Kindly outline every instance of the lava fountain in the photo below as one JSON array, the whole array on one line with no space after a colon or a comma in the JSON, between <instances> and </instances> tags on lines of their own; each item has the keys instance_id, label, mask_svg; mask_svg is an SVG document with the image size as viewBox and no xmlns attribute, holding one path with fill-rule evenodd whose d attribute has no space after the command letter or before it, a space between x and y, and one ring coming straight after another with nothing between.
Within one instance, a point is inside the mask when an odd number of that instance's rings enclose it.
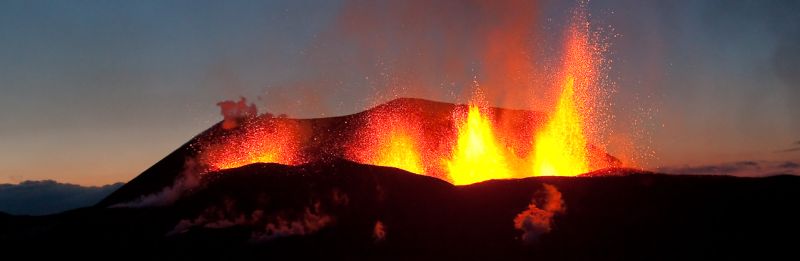
<instances>
[{"instance_id":1,"label":"lava fountain","mask_svg":"<svg viewBox=\"0 0 800 261\"><path fill-rule=\"evenodd\" d=\"M584 123L575 103L574 79L570 76L564 84L562 93L555 110L544 128L536 136L534 152L533 173L539 176L575 176L589 171L587 152L586 138L583 133L583 127Z\"/></svg>"},{"instance_id":2,"label":"lava fountain","mask_svg":"<svg viewBox=\"0 0 800 261\"><path fill-rule=\"evenodd\" d=\"M505 155L506 154L502 147L497 142L493 127L492 121L482 112L480 107L475 105L469 105L468 111L466 119L459 120L458 135L451 159L446 160L446 164L450 179L454 185L460 185L469 184L491 179L496 179L511 178L511 173Z\"/></svg>"},{"instance_id":3,"label":"lava fountain","mask_svg":"<svg viewBox=\"0 0 800 261\"><path fill-rule=\"evenodd\" d=\"M553 98L553 108L542 114L488 107L480 91L476 92L469 105L459 105L408 100L391 102L360 113L340 117L321 119L288 119L269 115L255 116L254 106L245 106L244 101L237 103L226 103L251 116L232 122L227 115L225 121L238 128L231 129L223 127L215 138L201 141L199 159L212 170L233 168L259 162L269 162L290 165L339 157L361 163L399 168L413 173L440 178L459 186L494 179L521 178L535 176L573 176L608 167L620 166L619 160L606 154L603 148L603 140L598 134L604 131L603 121L609 116L604 114L602 101L608 92L601 83L605 61L602 55L605 49L593 36L585 8L576 8L571 24L566 28L559 69L551 75L558 83L552 85L560 94ZM514 96L515 86L497 86Z\"/></svg>"},{"instance_id":4,"label":"lava fountain","mask_svg":"<svg viewBox=\"0 0 800 261\"><path fill-rule=\"evenodd\" d=\"M383 145L375 153L375 159L370 163L376 165L394 167L415 173L425 173L420 157L419 157L415 139L404 130L394 127L385 134L384 140L379 142Z\"/></svg>"},{"instance_id":5,"label":"lava fountain","mask_svg":"<svg viewBox=\"0 0 800 261\"><path fill-rule=\"evenodd\" d=\"M404 108L378 108L367 115L366 123L359 129L354 140L350 142L346 154L349 159L362 163L399 168L413 173L422 174L426 173L420 153L420 144L423 140L418 127L420 121L415 117L395 110Z\"/></svg>"},{"instance_id":6,"label":"lava fountain","mask_svg":"<svg viewBox=\"0 0 800 261\"><path fill-rule=\"evenodd\" d=\"M212 170L216 170L234 168L254 163L276 163L288 165L294 165L302 163L304 159L300 150L303 140L299 123L291 119L262 116L239 120L243 122L238 128L230 130L223 130L223 134L211 139L204 140L198 144L200 152L199 159Z\"/></svg>"},{"instance_id":7,"label":"lava fountain","mask_svg":"<svg viewBox=\"0 0 800 261\"><path fill-rule=\"evenodd\" d=\"M603 62L603 47L593 40L590 30L588 19L588 14L584 8L577 8L574 12L571 23L566 33L561 74L562 79L561 92L554 109L550 114L548 122L535 136L534 146L533 173L538 176L574 176L609 166L609 164L596 160L596 156L591 155L588 144L588 135L592 130L602 129L597 120L604 116L598 109L601 99L605 91L601 87L599 79Z\"/></svg>"}]
</instances>

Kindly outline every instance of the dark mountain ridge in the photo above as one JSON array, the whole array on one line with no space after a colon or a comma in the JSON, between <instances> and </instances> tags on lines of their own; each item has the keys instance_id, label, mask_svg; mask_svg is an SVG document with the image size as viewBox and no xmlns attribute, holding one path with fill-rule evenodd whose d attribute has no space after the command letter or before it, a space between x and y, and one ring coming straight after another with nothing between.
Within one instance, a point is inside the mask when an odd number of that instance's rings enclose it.
<instances>
[{"instance_id":1,"label":"dark mountain ridge","mask_svg":"<svg viewBox=\"0 0 800 261\"><path fill-rule=\"evenodd\" d=\"M156 259L303 258L320 257L336 259L375 258L404 259L413 258L520 259L596 259L609 260L632 259L724 259L786 257L796 256L791 238L800 230L797 220L800 216L794 208L800 201L800 177L782 176L763 178L743 178L720 176L692 176L634 173L588 177L538 177L510 180L493 180L465 186L454 186L438 179L406 172L398 169L360 164L344 160L334 159L297 166L255 164L208 174L197 187L167 207L111 208L96 206L43 217L6 217L0 235L0 242L14 252L46 246L56 252L37 252L32 255L99 255L127 252L126 257ZM567 211L555 216L553 229L531 244L520 240L521 231L514 228L513 220L541 191L544 183L553 185L561 192ZM384 238L379 240L374 236L377 221L384 226ZM90 254L81 251L87 244L94 247Z\"/></svg>"}]
</instances>

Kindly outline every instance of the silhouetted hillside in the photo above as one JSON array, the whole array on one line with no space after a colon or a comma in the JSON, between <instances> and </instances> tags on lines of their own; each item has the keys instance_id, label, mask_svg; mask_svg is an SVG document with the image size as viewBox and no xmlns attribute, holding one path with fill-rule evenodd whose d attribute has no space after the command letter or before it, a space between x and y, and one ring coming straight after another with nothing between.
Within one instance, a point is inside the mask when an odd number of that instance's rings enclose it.
<instances>
[{"instance_id":1,"label":"silhouetted hillside","mask_svg":"<svg viewBox=\"0 0 800 261\"><path fill-rule=\"evenodd\" d=\"M71 184L60 183L50 180L42 181L25 181L19 184L0 184L0 210L11 214L22 215L40 215L56 213L71 209L90 206L95 204L125 184L123 183L117 183L98 187L94 186L89 187Z\"/></svg>"},{"instance_id":2,"label":"silhouetted hillside","mask_svg":"<svg viewBox=\"0 0 800 261\"><path fill-rule=\"evenodd\" d=\"M738 259L750 257L760 259L797 257L792 237L800 231L796 206L800 201L800 177L782 176L763 178L743 178L720 176L690 176L637 173L609 174L592 177L539 177L511 180L495 180L464 186L455 186L440 180L391 168L363 165L341 159L296 166L256 164L205 175L198 186L187 191L174 203L164 207L122 208L92 207L44 217L9 217L0 233L0 244L26 255L97 257L125 253L121 258L168 259L260 259L283 258L368 259L483 259L562 260L566 259L633 260ZM514 218L540 197L545 183L560 190L566 211L554 217L551 231L543 234L534 242L523 242L520 237L522 232L514 227ZM379 221L383 238L377 238L376 225ZM49 248L45 253L26 250ZM82 251L89 245L93 251Z\"/></svg>"}]
</instances>

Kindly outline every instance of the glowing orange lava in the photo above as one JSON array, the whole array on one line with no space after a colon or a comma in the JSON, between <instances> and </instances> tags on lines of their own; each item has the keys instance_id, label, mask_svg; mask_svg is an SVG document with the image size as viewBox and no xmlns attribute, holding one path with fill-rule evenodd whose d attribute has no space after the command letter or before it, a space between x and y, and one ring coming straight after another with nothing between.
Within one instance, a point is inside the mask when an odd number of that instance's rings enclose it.
<instances>
[{"instance_id":1,"label":"glowing orange lava","mask_svg":"<svg viewBox=\"0 0 800 261\"><path fill-rule=\"evenodd\" d=\"M574 16L571 26L567 30L567 36L565 44L562 73L564 79L560 96L546 124L535 136L534 148L533 171L536 176L575 176L606 166L591 161L587 144L587 131L597 127L590 125L594 122L591 117L600 117L594 110L598 101L594 97L602 94L599 85L598 77L602 58L601 54L602 48L591 42L589 25L585 9L578 8Z\"/></svg>"},{"instance_id":2,"label":"glowing orange lava","mask_svg":"<svg viewBox=\"0 0 800 261\"><path fill-rule=\"evenodd\" d=\"M458 133L456 142L451 159L445 161L450 178L453 184L458 185L469 184L492 179L497 179L510 178L511 174L505 156L505 152L497 143L494 132L492 122L482 114L480 108L474 105L470 105L466 120L461 122L458 128Z\"/></svg>"},{"instance_id":3,"label":"glowing orange lava","mask_svg":"<svg viewBox=\"0 0 800 261\"><path fill-rule=\"evenodd\" d=\"M542 131L537 133L535 142L533 172L539 176L575 176L589 171L586 140L583 131L584 122L580 112L576 109L574 83L573 77L568 76L555 111Z\"/></svg>"},{"instance_id":4,"label":"glowing orange lava","mask_svg":"<svg viewBox=\"0 0 800 261\"><path fill-rule=\"evenodd\" d=\"M604 64L603 53L606 48L592 37L586 7L578 8L565 34L562 63L547 79L555 79L559 82L551 85L561 93L554 100L552 109L545 114L519 110L489 109L481 93L477 91L468 107L416 99L407 99L391 102L357 114L334 118L300 120L255 116L255 105L247 106L246 101L223 103L235 109L230 115L223 113L232 129L225 129L211 141L203 141L198 158L213 170L233 168L253 163L266 162L294 165L321 159L340 157L361 163L399 168L411 172L443 179L459 186L494 179L520 178L534 176L573 176L621 164L619 160L606 154L601 133L606 125L602 122L608 115L604 114L603 100L608 91L603 89ZM515 78L503 82L515 85L527 78L519 76L530 70L521 70L532 66L516 66L528 59L513 59L513 66L503 66L488 62L489 70L506 72L493 74ZM516 86L497 86L510 95L518 95ZM236 116L243 111L246 118L240 125ZM494 48L506 46L501 40ZM532 83L521 86L534 88Z\"/></svg>"},{"instance_id":5,"label":"glowing orange lava","mask_svg":"<svg viewBox=\"0 0 800 261\"><path fill-rule=\"evenodd\" d=\"M393 167L419 174L425 173L417 148L416 141L410 134L403 130L398 128L391 128L391 130L381 134L379 138L373 141L375 144L362 153L358 153L358 161L369 164L383 166Z\"/></svg>"},{"instance_id":6,"label":"glowing orange lava","mask_svg":"<svg viewBox=\"0 0 800 261\"><path fill-rule=\"evenodd\" d=\"M292 120L273 118L256 118L251 122L226 134L225 138L215 142L210 142L201 149L199 159L213 169L225 169L234 168L254 163L277 163L291 165L302 163L302 158L299 151L301 139L297 123Z\"/></svg>"},{"instance_id":7,"label":"glowing orange lava","mask_svg":"<svg viewBox=\"0 0 800 261\"><path fill-rule=\"evenodd\" d=\"M418 174L425 174L425 169L420 154L419 147L421 140L419 133L412 122L414 122L414 117L396 112L389 112L380 110L370 114L366 125L362 126L352 147L347 152L349 158L355 161L368 164L381 166L394 167Z\"/></svg>"},{"instance_id":8,"label":"glowing orange lava","mask_svg":"<svg viewBox=\"0 0 800 261\"><path fill-rule=\"evenodd\" d=\"M377 153L374 163L376 165L395 167L411 172L419 174L424 174L424 170L417 150L416 141L408 134L401 130L393 129L388 133L388 137Z\"/></svg>"}]
</instances>

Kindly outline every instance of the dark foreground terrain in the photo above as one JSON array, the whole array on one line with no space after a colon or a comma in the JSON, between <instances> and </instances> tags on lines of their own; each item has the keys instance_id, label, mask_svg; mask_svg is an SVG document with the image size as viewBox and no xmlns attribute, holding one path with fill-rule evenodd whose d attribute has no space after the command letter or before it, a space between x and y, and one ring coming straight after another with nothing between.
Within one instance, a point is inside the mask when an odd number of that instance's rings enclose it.
<instances>
[{"instance_id":1,"label":"dark foreground terrain","mask_svg":"<svg viewBox=\"0 0 800 261\"><path fill-rule=\"evenodd\" d=\"M800 177L739 178L720 176L687 176L638 173L620 170L590 177L540 177L515 180L498 180L458 187L434 178L412 174L397 169L364 165L342 160L330 160L294 167L272 164L256 164L206 175L198 184L176 195L161 195L148 207L118 207L106 201L97 206L41 217L0 215L0 246L5 257L54 257L64 260L92 258L117 259L269 259L273 258L376 259L405 259L558 260L571 259L592 260L649 259L672 260L701 259L769 259L796 260L800 214ZM543 184L552 184L562 193L566 211L554 217L553 230L528 243L521 240L522 231L515 229L513 219L541 194Z\"/></svg>"}]
</instances>

